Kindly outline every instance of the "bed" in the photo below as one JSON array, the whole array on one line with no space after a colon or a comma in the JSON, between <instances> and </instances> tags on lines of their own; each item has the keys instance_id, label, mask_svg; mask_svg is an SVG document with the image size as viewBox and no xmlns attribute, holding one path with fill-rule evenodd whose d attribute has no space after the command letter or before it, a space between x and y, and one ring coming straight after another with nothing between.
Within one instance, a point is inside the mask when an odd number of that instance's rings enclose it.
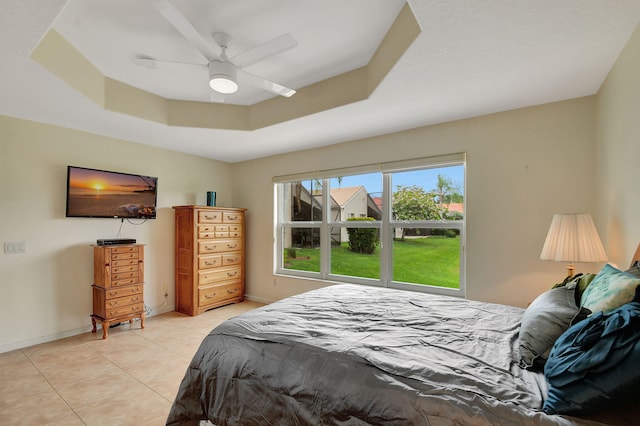
<instances>
[{"instance_id":1,"label":"bed","mask_svg":"<svg viewBox=\"0 0 640 426\"><path fill-rule=\"evenodd\" d=\"M524 424L556 425L597 424L599 419L611 424L627 424L628 418L609 413L589 418L547 414L542 409L548 390L543 372L522 367L520 329L526 309L451 297L356 285L339 284L293 296L227 320L209 333L194 356L181 384L167 420L168 425L198 424L203 419L217 425L419 425L480 424L501 425ZM573 291L577 284L562 287L563 291Z\"/></svg>"}]
</instances>

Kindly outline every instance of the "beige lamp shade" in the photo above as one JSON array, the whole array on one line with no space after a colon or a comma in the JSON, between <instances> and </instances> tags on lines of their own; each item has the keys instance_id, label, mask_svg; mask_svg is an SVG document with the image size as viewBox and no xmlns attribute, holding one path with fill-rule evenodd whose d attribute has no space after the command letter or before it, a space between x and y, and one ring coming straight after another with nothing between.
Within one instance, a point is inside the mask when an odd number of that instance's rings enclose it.
<instances>
[{"instance_id":1,"label":"beige lamp shade","mask_svg":"<svg viewBox=\"0 0 640 426\"><path fill-rule=\"evenodd\" d=\"M568 271L571 276L573 273L573 262L603 262L607 260L607 256L590 214L554 214L542 251L540 257L543 260L549 260L569 262Z\"/></svg>"}]
</instances>

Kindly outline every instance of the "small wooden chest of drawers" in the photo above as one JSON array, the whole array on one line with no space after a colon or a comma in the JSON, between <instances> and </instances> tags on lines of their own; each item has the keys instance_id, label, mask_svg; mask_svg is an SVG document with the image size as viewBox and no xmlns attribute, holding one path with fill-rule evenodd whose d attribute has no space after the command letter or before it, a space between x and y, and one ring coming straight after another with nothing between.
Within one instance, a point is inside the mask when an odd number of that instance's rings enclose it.
<instances>
[{"instance_id":1,"label":"small wooden chest of drawers","mask_svg":"<svg viewBox=\"0 0 640 426\"><path fill-rule=\"evenodd\" d=\"M231 303L244 301L244 223L245 209L198 206L175 206L176 258L176 275L175 279L176 291L176 311L190 315L196 315L213 308Z\"/></svg>"},{"instance_id":2,"label":"small wooden chest of drawers","mask_svg":"<svg viewBox=\"0 0 640 426\"><path fill-rule=\"evenodd\" d=\"M94 274L93 295L93 312L91 316L93 327L92 332L96 333L96 322L100 322L103 330L103 339L107 338L109 324L127 320L132 323L134 318L139 318L143 329L145 316L143 287L144 277L144 245L135 245L107 246L94 246Z\"/></svg>"}]
</instances>

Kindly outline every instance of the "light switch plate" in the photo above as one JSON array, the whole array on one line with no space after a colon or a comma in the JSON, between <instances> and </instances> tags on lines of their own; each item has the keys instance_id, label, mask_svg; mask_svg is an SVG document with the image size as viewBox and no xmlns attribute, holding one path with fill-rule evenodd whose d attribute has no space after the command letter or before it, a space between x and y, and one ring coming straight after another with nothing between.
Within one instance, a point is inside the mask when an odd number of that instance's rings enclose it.
<instances>
[{"instance_id":1,"label":"light switch plate","mask_svg":"<svg viewBox=\"0 0 640 426\"><path fill-rule=\"evenodd\" d=\"M26 251L26 242L24 241L16 241L12 242L4 242L3 246L4 248L4 254L18 254L25 253Z\"/></svg>"}]
</instances>

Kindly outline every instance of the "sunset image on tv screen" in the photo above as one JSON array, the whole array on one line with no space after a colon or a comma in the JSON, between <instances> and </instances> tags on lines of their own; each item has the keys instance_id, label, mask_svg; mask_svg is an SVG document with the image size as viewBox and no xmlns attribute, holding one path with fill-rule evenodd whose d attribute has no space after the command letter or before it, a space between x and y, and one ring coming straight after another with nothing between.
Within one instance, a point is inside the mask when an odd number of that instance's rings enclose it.
<instances>
[{"instance_id":1,"label":"sunset image on tv screen","mask_svg":"<svg viewBox=\"0 0 640 426\"><path fill-rule=\"evenodd\" d=\"M84 217L110 217L155 218L156 188L158 178L74 167L68 168L67 216Z\"/></svg>"}]
</instances>

